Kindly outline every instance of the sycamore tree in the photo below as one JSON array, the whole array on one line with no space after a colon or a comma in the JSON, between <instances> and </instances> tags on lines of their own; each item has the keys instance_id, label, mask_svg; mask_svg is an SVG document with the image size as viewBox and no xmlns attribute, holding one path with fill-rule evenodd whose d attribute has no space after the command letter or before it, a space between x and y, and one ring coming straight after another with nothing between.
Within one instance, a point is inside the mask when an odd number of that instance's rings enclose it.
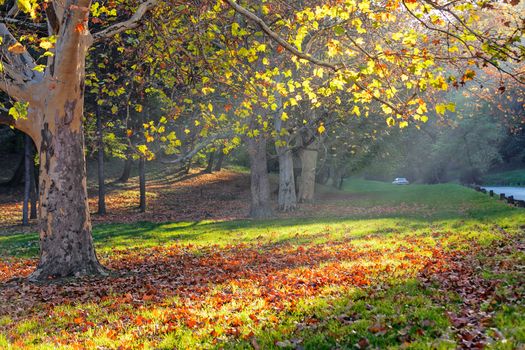
<instances>
[{"instance_id":1,"label":"sycamore tree","mask_svg":"<svg viewBox=\"0 0 525 350\"><path fill-rule=\"evenodd\" d=\"M29 135L37 146L40 155L41 171L39 181L40 196L39 217L40 245L40 260L37 268L30 278L34 280L45 280L52 277L75 276L93 274L105 274L106 270L99 263L93 247L87 197L83 129L85 78L85 59L90 46L106 38L137 27L145 13L155 5L156 0L149 0L137 6L130 17L123 21L110 24L94 33L89 32L90 20L101 26L104 20L90 17L90 9L98 4L87 0L43 1L17 1L2 12L4 23L0 23L2 76L0 88L14 102L9 115L3 115L0 119Z\"/></svg>"}]
</instances>

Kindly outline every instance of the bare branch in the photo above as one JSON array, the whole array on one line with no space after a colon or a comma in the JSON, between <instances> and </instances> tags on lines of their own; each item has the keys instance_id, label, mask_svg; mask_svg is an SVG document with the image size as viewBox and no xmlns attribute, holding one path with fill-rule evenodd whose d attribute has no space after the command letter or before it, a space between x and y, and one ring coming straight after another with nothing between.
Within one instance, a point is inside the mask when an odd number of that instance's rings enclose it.
<instances>
[{"instance_id":1,"label":"bare branch","mask_svg":"<svg viewBox=\"0 0 525 350\"><path fill-rule=\"evenodd\" d=\"M107 28L99 32L93 34L93 38L95 42L100 41L104 39L109 38L124 31L136 28L141 24L142 19L147 12L152 9L158 4L159 0L147 0L139 6L131 18L125 21L114 24Z\"/></svg>"}]
</instances>

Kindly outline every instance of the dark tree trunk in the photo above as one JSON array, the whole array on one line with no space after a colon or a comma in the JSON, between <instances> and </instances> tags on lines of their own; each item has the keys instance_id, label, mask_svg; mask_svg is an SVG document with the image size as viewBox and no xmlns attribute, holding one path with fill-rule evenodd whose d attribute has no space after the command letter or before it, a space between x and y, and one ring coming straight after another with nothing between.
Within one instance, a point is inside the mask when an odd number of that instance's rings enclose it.
<instances>
[{"instance_id":1,"label":"dark tree trunk","mask_svg":"<svg viewBox=\"0 0 525 350\"><path fill-rule=\"evenodd\" d=\"M341 188L342 190L342 186L344 175L344 170L339 167L335 166L337 167L334 167L334 172L332 180L332 187L333 187L340 190Z\"/></svg>"},{"instance_id":2,"label":"dark tree trunk","mask_svg":"<svg viewBox=\"0 0 525 350\"><path fill-rule=\"evenodd\" d=\"M125 160L123 172L121 176L117 181L121 183L127 183L129 180L131 172L131 170L133 162L132 157L129 151L128 151L126 156L126 160Z\"/></svg>"},{"instance_id":3,"label":"dark tree trunk","mask_svg":"<svg viewBox=\"0 0 525 350\"><path fill-rule=\"evenodd\" d=\"M140 212L145 212L146 210L146 183L145 164L145 160L142 156L139 160L139 171L140 193L140 203L139 208Z\"/></svg>"},{"instance_id":4,"label":"dark tree trunk","mask_svg":"<svg viewBox=\"0 0 525 350\"><path fill-rule=\"evenodd\" d=\"M214 171L219 172L223 169L222 168L225 156L224 151L224 147L221 146L217 151L217 160L216 164L214 168Z\"/></svg>"},{"instance_id":5,"label":"dark tree trunk","mask_svg":"<svg viewBox=\"0 0 525 350\"><path fill-rule=\"evenodd\" d=\"M102 118L100 108L101 107L97 104L96 110L97 138L98 172L98 215L106 215L105 190L105 183L104 160L104 146L103 135Z\"/></svg>"},{"instance_id":6,"label":"dark tree trunk","mask_svg":"<svg viewBox=\"0 0 525 350\"><path fill-rule=\"evenodd\" d=\"M12 176L10 180L1 184L0 185L3 187L9 188L16 187L24 181L24 177L25 171L24 172L25 159L25 155L22 155Z\"/></svg>"},{"instance_id":7,"label":"dark tree trunk","mask_svg":"<svg viewBox=\"0 0 525 350\"><path fill-rule=\"evenodd\" d=\"M210 151L212 152L209 152L208 162L207 166L205 170L205 173L207 173L211 174L213 171L213 167L215 160L215 151Z\"/></svg>"},{"instance_id":8,"label":"dark tree trunk","mask_svg":"<svg viewBox=\"0 0 525 350\"><path fill-rule=\"evenodd\" d=\"M30 163L34 161L32 158L32 145L33 143L29 135L25 135L24 138L24 190L23 211L23 215L22 224L25 226L29 225L29 205L31 193L31 173L32 167L31 169Z\"/></svg>"},{"instance_id":9,"label":"dark tree trunk","mask_svg":"<svg viewBox=\"0 0 525 350\"><path fill-rule=\"evenodd\" d=\"M191 169L192 164L192 160L190 160L192 159L188 160L183 171L183 172L185 175L189 174L189 173Z\"/></svg>"},{"instance_id":10,"label":"dark tree trunk","mask_svg":"<svg viewBox=\"0 0 525 350\"><path fill-rule=\"evenodd\" d=\"M262 138L248 138L247 142L248 146L248 151L250 159L251 173L251 200L250 217L257 219L271 218L274 214L271 206L270 197L270 185L267 167L266 144L266 139Z\"/></svg>"}]
</instances>

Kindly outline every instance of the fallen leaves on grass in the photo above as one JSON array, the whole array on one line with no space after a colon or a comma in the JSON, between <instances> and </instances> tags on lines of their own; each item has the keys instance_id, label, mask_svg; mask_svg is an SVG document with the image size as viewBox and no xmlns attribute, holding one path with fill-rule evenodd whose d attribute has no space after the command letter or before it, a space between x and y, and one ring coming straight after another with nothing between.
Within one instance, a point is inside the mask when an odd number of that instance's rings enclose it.
<instances>
[{"instance_id":1,"label":"fallen leaves on grass","mask_svg":"<svg viewBox=\"0 0 525 350\"><path fill-rule=\"evenodd\" d=\"M102 259L116 274L106 279L85 279L56 284L34 285L18 280L5 283L0 289L0 298L10 302L0 304L0 315L8 315L14 321L11 326L0 327L13 343L27 341L27 334L20 334L15 326L30 319L50 326L42 340L54 344L80 344L85 347L90 347L89 338L102 336L132 342L134 346L159 343L166 334L182 329L194 329L194 337L204 342L224 341L230 338L249 339L261 328L279 324L281 315L292 312L301 301L324 296L343 294L355 288L362 288L385 281L404 279L415 276L433 261L435 269L445 269L447 261L445 252L427 240L421 240L416 237L405 237L401 245L393 239L384 238L384 246L379 247L347 240L297 246L290 243L199 247L179 245L138 250L119 250ZM34 262L21 260L17 273L3 276L3 281L16 275L23 277L30 273L24 268ZM373 325L371 333L383 332L383 325Z\"/></svg>"}]
</instances>

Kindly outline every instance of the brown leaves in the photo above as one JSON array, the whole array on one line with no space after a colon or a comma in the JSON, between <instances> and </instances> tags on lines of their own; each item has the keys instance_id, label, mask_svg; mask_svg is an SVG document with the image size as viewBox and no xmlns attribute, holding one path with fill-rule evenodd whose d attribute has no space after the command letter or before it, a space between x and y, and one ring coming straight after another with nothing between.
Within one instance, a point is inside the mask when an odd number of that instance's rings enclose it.
<instances>
[{"instance_id":1,"label":"brown leaves","mask_svg":"<svg viewBox=\"0 0 525 350\"><path fill-rule=\"evenodd\" d=\"M15 54L22 54L27 51L26 50L26 48L20 43L18 42L8 47L8 51Z\"/></svg>"}]
</instances>

